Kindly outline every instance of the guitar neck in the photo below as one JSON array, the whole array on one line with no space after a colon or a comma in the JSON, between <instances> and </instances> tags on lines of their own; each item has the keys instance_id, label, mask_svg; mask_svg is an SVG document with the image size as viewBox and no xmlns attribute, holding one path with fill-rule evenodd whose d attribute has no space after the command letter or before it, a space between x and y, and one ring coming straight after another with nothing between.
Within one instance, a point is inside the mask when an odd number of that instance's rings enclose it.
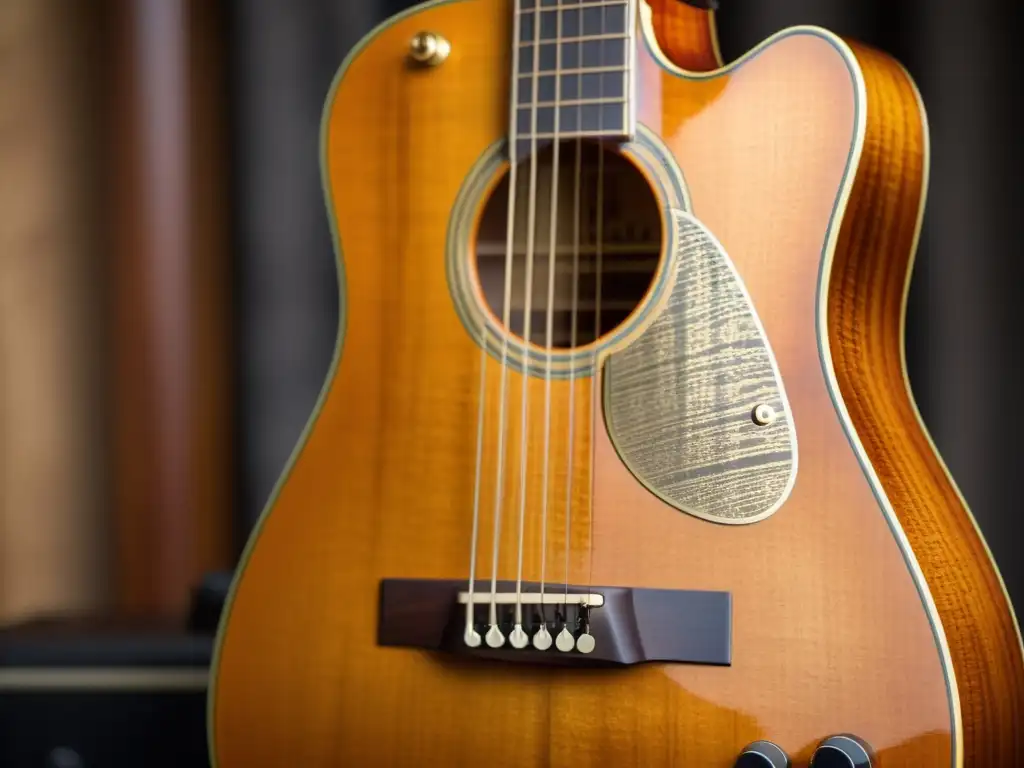
<instances>
[{"instance_id":1,"label":"guitar neck","mask_svg":"<svg viewBox=\"0 0 1024 768\"><path fill-rule=\"evenodd\" d=\"M636 34L636 0L516 0L515 9L511 135L517 159L526 156L540 143L558 139L582 138L628 140L635 134L635 117L633 80Z\"/></svg>"}]
</instances>

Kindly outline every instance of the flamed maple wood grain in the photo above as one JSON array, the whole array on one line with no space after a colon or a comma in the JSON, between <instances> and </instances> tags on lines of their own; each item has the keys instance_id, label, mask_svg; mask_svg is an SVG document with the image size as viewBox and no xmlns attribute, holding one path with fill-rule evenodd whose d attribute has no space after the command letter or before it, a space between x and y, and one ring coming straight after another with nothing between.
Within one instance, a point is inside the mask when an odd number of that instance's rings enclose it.
<instances>
[{"instance_id":1,"label":"flamed maple wood grain","mask_svg":"<svg viewBox=\"0 0 1024 768\"><path fill-rule=\"evenodd\" d=\"M465 577L468 569L480 355L453 312L442 267L448 211L471 165L505 130L509 27L505 1L466 0L427 8L384 29L353 59L329 106L325 167L345 275L344 346L321 407L254 538L222 627L211 695L211 749L218 767L451 764L730 766L745 743L773 738L804 767L819 739L850 730L872 742L881 768L956 765L961 738L976 766L1013 766L1021 757L1008 726L1020 702L1019 649L984 547L921 431L905 393L898 351L903 281L916 225L921 136L912 95L891 59L856 48L869 93L866 142L840 237L826 306L837 377L858 434L919 558L945 622L964 620L967 626L937 631L849 439L829 392L817 345L818 268L857 133L855 81L841 52L828 39L807 32L779 38L741 65L704 79L678 78L641 50L638 118L659 134L685 172L696 215L715 233L733 259L760 313L786 383L800 450L798 479L788 503L768 521L734 529L681 515L642 489L620 463L599 418L566 435L567 382L553 386L552 507L564 493L572 454L572 526L549 520L546 562L550 579L564 579L562 560L568 541L571 581L731 590L735 601L734 666L727 668L668 666L600 672L492 668L374 646L376 586L381 577ZM718 58L710 16L668 0L651 0L651 31L672 60L695 71L713 69ZM411 35L422 29L438 29L454 43L452 57L439 69L412 73L401 64ZM493 500L499 365L488 361L484 499ZM517 493L505 492L499 575L514 575ZM509 468L520 466L520 379L509 374ZM964 729L947 700L948 635L963 699ZM541 537L533 517L526 530L524 577L538 576ZM478 574L490 574L491 505L484 505ZM541 431L537 406L530 417L529 456L539 455ZM574 392L578 413L590 413L590 382L578 381ZM533 509L544 492L535 461L526 486ZM543 382L529 382L530 403L543 403ZM978 605L958 589L992 596L991 607ZM858 317L883 318L869 332Z\"/></svg>"},{"instance_id":2,"label":"flamed maple wood grain","mask_svg":"<svg viewBox=\"0 0 1024 768\"><path fill-rule=\"evenodd\" d=\"M675 0L646 0L652 11L652 25L660 48L669 59L680 68L694 72L708 72L719 68L722 64L713 12L703 11Z\"/></svg>"},{"instance_id":3,"label":"flamed maple wood grain","mask_svg":"<svg viewBox=\"0 0 1024 768\"><path fill-rule=\"evenodd\" d=\"M868 88L868 122L865 149L834 263L828 308L831 351L842 393L852 419L926 576L947 636L958 684L963 722L965 766L1024 766L1024 660L1012 606L985 544L967 508L920 423L907 387L903 353L903 324L906 282L912 265L923 176L926 166L926 140L916 93L904 70L886 55L863 45L853 44Z\"/></svg>"}]
</instances>

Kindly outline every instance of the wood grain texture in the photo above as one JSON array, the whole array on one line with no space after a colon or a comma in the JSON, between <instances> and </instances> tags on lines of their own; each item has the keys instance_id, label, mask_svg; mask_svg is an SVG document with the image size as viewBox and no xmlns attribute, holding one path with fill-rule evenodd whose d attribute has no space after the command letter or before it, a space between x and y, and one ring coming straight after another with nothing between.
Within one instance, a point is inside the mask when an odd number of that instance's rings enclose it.
<instances>
[{"instance_id":1,"label":"wood grain texture","mask_svg":"<svg viewBox=\"0 0 1024 768\"><path fill-rule=\"evenodd\" d=\"M110 532L103 483L108 464L96 441L102 424L102 288L98 278L104 259L97 204L104 174L94 150L102 135L95 105L99 95L97 28L89 8L52 0L0 3L0 167L0 424L0 624L22 621L44 614L102 611L106 601L105 544Z\"/></svg>"},{"instance_id":2,"label":"wood grain texture","mask_svg":"<svg viewBox=\"0 0 1024 768\"><path fill-rule=\"evenodd\" d=\"M903 324L906 308L906 291L916 248L927 163L927 133L922 106L907 72L887 54L850 40L864 77L868 104L865 146L833 264L828 301L829 336L837 380L852 421L917 557L943 622L958 683L962 711L965 766L1024 766L1024 661L1019 629L996 566L969 510L919 418L906 377ZM690 22L693 10L669 0L649 0L659 22L654 25L661 47L681 66L707 72L721 65L720 55L709 37L704 45L691 34L678 31Z\"/></svg>"},{"instance_id":3,"label":"wood grain texture","mask_svg":"<svg viewBox=\"0 0 1024 768\"><path fill-rule=\"evenodd\" d=\"M638 339L608 360L605 369L605 412L607 428L618 454L640 481L669 504L698 517L724 523L747 523L766 518L782 504L792 485L797 463L797 443L790 422L783 381L778 377L771 346L746 292L726 255L710 233L691 214L677 210L674 215L677 237L671 263L677 278L663 311ZM751 414L761 404L772 408L777 417L772 423L757 424Z\"/></svg>"},{"instance_id":4,"label":"wood grain texture","mask_svg":"<svg viewBox=\"0 0 1024 768\"><path fill-rule=\"evenodd\" d=\"M427 8L385 27L352 59L329 104L325 166L344 272L343 346L316 415L253 538L220 633L211 698L211 746L219 768L288 764L309 766L422 764L425 755L446 764L545 765L669 765L729 768L744 745L760 737L775 740L803 767L817 743L831 733L854 732L872 744L881 768L958 765L958 721L942 631L931 623L914 562L902 549L834 401L818 349L820 273L836 204L841 209L857 166L847 167L861 129L856 70L834 38L806 32L779 37L738 66L705 78L685 77L641 50L639 121L659 134L685 172L696 216L720 239L747 285L777 356L802 452L797 481L784 509L756 526L719 526L681 514L648 493L621 464L600 421L591 380L553 383L550 479L542 482L543 383L508 374L506 406L500 409L500 365L482 356L455 313L443 270L450 211L467 173L504 131L509 29L506 2L466 0ZM727 669L671 665L603 672L490 667L375 646L376 588L382 577L461 578L468 575L482 361L485 424L479 576L491 574L490 538L498 530L498 577L515 577L518 510L526 509L524 579L536 579L544 561L549 580L731 591L735 602L734 664ZM452 57L437 70L411 72L403 65L409 38L421 29L438 30L454 43ZM715 47L689 27L675 39L655 3L650 33L684 62L710 61ZM502 412L508 432L505 485L495 481ZM543 537L538 512L544 498L553 512ZM570 393L579 415L574 433L566 428ZM496 525L490 520L496 498L506 513Z\"/></svg>"},{"instance_id":5,"label":"wood grain texture","mask_svg":"<svg viewBox=\"0 0 1024 768\"><path fill-rule=\"evenodd\" d=\"M654 30L659 47L676 66L692 72L708 72L718 69L722 64L713 12L702 11L677 0L645 0L652 11Z\"/></svg>"},{"instance_id":6,"label":"wood grain texture","mask_svg":"<svg viewBox=\"0 0 1024 768\"><path fill-rule=\"evenodd\" d=\"M125 0L108 0L103 7L108 37L106 65L111 85L110 157L113 311L112 437L113 605L119 613L182 617L187 610L190 590L209 571L224 568L230 561L230 409L226 404L228 385L228 245L222 225L226 194L218 86L222 65L215 52L217 7L199 0L179 0L154 4ZM154 106L149 93L165 94ZM161 30L151 41L147 30Z\"/></svg>"},{"instance_id":7,"label":"wood grain texture","mask_svg":"<svg viewBox=\"0 0 1024 768\"><path fill-rule=\"evenodd\" d=\"M904 70L887 56L864 45L853 44L868 88L868 121L865 148L833 266L828 301L829 335L832 357L844 401L863 444L921 564L946 631L958 683L963 723L965 766L1024 766L1024 658L1011 604L979 530L922 425L908 388L903 354L906 295L918 230L918 216L927 164L927 137L915 88Z\"/></svg>"}]
</instances>

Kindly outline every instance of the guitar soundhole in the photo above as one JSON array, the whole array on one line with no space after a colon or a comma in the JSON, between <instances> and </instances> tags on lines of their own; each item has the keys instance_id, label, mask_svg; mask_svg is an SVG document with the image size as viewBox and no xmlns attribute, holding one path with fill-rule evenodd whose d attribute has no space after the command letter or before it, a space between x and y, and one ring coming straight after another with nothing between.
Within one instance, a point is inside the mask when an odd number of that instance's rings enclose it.
<instances>
[{"instance_id":1,"label":"guitar soundhole","mask_svg":"<svg viewBox=\"0 0 1024 768\"><path fill-rule=\"evenodd\" d=\"M533 263L529 341L540 348L547 348L549 311L552 325L551 346L560 350L583 346L609 334L627 320L646 296L660 263L663 233L658 201L645 176L619 151L595 143L566 141L559 148L557 195L554 191L553 145L537 152L536 163ZM506 173L485 203L475 244L476 262L482 293L493 316L503 322L506 269L509 177ZM531 159L525 159L517 168L510 308L508 330L521 340L524 336L529 249ZM552 219L556 222L555 249L550 248ZM553 297L549 292L549 274L555 275Z\"/></svg>"}]
</instances>

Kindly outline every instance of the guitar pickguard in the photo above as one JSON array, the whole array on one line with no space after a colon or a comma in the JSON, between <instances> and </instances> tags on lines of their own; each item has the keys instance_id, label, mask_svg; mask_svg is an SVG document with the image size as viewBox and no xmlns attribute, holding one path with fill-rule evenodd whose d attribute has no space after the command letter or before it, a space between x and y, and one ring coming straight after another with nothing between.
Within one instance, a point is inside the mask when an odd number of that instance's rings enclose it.
<instances>
[{"instance_id":1,"label":"guitar pickguard","mask_svg":"<svg viewBox=\"0 0 1024 768\"><path fill-rule=\"evenodd\" d=\"M793 484L797 466L797 444L784 389L770 345L750 298L723 247L705 227L687 211L674 210L676 283L662 312L631 346L610 356L605 368L605 419L614 447L635 476L652 492L680 511L711 521L738 524L755 522L771 515L782 505Z\"/></svg>"}]
</instances>

